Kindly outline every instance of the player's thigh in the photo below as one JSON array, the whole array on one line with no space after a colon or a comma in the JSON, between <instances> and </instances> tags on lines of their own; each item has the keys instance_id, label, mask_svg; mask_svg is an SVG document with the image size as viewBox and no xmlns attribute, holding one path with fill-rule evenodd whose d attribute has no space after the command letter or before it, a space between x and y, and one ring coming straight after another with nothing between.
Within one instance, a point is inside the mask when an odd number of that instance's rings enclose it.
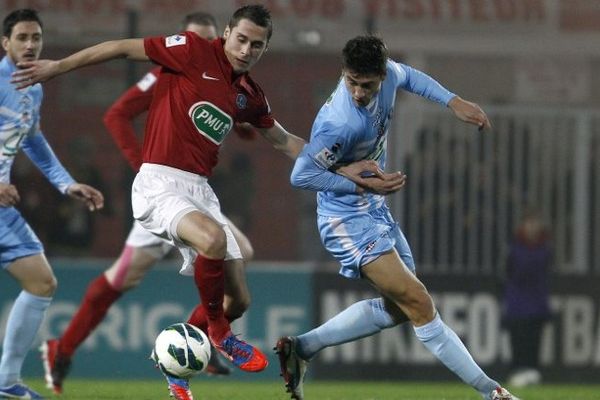
<instances>
[{"instance_id":1,"label":"player's thigh","mask_svg":"<svg viewBox=\"0 0 600 400\"><path fill-rule=\"evenodd\" d=\"M418 325L427 322L433 318L434 312L433 302L425 287L422 283L406 265L394 250L384 254L362 267L362 275L385 297L390 300L412 321Z\"/></svg>"},{"instance_id":2,"label":"player's thigh","mask_svg":"<svg viewBox=\"0 0 600 400\"><path fill-rule=\"evenodd\" d=\"M121 291L127 290L139 285L147 273L160 258L155 257L153 253L146 251L146 248L140 247L134 247L126 245L118 258L113 263L109 269L105 273L106 278L110 283L114 289Z\"/></svg>"},{"instance_id":3,"label":"player's thigh","mask_svg":"<svg viewBox=\"0 0 600 400\"><path fill-rule=\"evenodd\" d=\"M53 295L57 285L57 282L53 272L46 258L43 253L36 254L16 259L6 267L7 272L16 279L24 290L35 295L47 297Z\"/></svg>"},{"instance_id":4,"label":"player's thigh","mask_svg":"<svg viewBox=\"0 0 600 400\"><path fill-rule=\"evenodd\" d=\"M163 239L153 234L141 226L139 222L135 221L127 238L126 243L120 255L105 273L107 279L115 289L121 291L130 289L138 285L147 273L154 265L158 261L163 258L172 250L173 246Z\"/></svg>"},{"instance_id":5,"label":"player's thigh","mask_svg":"<svg viewBox=\"0 0 600 400\"><path fill-rule=\"evenodd\" d=\"M250 241L248 237L228 218L224 216L226 220L228 225L231 230L236 241L240 249L243 258L246 263L253 259L254 255L254 250Z\"/></svg>"}]
</instances>

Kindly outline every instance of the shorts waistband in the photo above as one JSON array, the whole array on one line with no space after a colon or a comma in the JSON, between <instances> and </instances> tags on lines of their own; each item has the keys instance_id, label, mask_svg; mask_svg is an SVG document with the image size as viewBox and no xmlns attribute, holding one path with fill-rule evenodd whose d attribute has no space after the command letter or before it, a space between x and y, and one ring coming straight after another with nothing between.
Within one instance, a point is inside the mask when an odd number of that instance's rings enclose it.
<instances>
[{"instance_id":1,"label":"shorts waistband","mask_svg":"<svg viewBox=\"0 0 600 400\"><path fill-rule=\"evenodd\" d=\"M140 168L140 172L145 172L156 173L169 176L175 177L194 183L203 183L207 182L207 177L190 172L167 166L159 164L143 163Z\"/></svg>"}]
</instances>

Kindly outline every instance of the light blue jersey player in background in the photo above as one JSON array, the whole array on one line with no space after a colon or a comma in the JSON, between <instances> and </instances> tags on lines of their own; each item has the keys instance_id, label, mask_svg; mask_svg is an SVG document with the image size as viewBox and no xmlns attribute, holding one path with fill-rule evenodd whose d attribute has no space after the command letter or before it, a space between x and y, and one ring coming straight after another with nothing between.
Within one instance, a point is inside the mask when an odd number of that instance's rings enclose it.
<instances>
[{"instance_id":1,"label":"light blue jersey player in background","mask_svg":"<svg viewBox=\"0 0 600 400\"><path fill-rule=\"evenodd\" d=\"M42 98L42 88L40 84L17 91L10 82L16 62L37 60L42 48L42 24L36 12L28 9L13 11L4 19L2 45L6 53L0 62L0 267L18 281L22 290L16 299L8 317L0 364L0 398L42 399L40 395L21 382L21 370L24 359L34 340L57 285L56 279L44 255L43 247L36 235L14 206L19 202L19 195L15 186L10 184L10 171L17 153L21 147L27 155L57 189L63 193L86 203L90 211L103 207L103 195L93 187L75 182L57 159L40 130L40 109Z\"/></svg>"},{"instance_id":2,"label":"light blue jersey player in background","mask_svg":"<svg viewBox=\"0 0 600 400\"><path fill-rule=\"evenodd\" d=\"M371 335L410 320L418 338L440 361L488 400L504 400L517 399L481 370L458 337L442 320L426 288L415 275L415 266L408 243L386 206L383 195L397 191L406 182L403 173L384 174L388 131L398 89L403 89L450 108L460 120L477 125L481 129L490 127L487 115L475 104L464 100L450 92L430 77L412 68L390 60L383 41L373 36L360 36L349 41L343 49L343 75L335 91L320 111L313 125L310 142L296 161L291 180L295 187L317 191L318 226L324 247L341 263L340 275L350 278L364 278L377 289L381 297L357 302L320 326L300 336L280 338L276 347L287 388L294 399L303 399L303 380L309 360L325 347L338 345ZM381 171L358 185L331 171L339 171L338 167L368 158L377 163Z\"/></svg>"}]
</instances>

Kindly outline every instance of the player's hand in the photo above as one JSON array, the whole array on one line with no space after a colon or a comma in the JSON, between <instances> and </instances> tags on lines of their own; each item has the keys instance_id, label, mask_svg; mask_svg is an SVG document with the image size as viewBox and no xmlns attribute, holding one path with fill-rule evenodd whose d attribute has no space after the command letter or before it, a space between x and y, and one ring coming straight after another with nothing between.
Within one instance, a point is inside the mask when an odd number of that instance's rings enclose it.
<instances>
[{"instance_id":1,"label":"player's hand","mask_svg":"<svg viewBox=\"0 0 600 400\"><path fill-rule=\"evenodd\" d=\"M374 176L382 178L384 175L384 171L380 169L379 165L376 161L372 160L362 160L337 168L335 172L349 179L358 184L363 181L367 177L374 177Z\"/></svg>"},{"instance_id":2,"label":"player's hand","mask_svg":"<svg viewBox=\"0 0 600 400\"><path fill-rule=\"evenodd\" d=\"M387 195L395 193L403 187L406 183L407 176L402 172L399 171L391 173L385 173L381 176L372 175L364 177L361 183L356 183L366 191L382 195Z\"/></svg>"},{"instance_id":3,"label":"player's hand","mask_svg":"<svg viewBox=\"0 0 600 400\"><path fill-rule=\"evenodd\" d=\"M17 89L21 89L33 85L37 83L46 81L60 73L58 61L50 60L37 60L35 61L24 61L17 63L18 69L12 74L11 83L15 84Z\"/></svg>"},{"instance_id":4,"label":"player's hand","mask_svg":"<svg viewBox=\"0 0 600 400\"><path fill-rule=\"evenodd\" d=\"M449 103L448 105L459 119L465 122L478 126L479 130L481 131L485 129L491 129L491 124L485 112L475 103L464 100L458 96L455 96Z\"/></svg>"},{"instance_id":5,"label":"player's hand","mask_svg":"<svg viewBox=\"0 0 600 400\"><path fill-rule=\"evenodd\" d=\"M104 199L102 193L96 189L88 185L79 183L75 183L69 186L66 193L71 197L85 203L90 211L94 211L103 208L104 203Z\"/></svg>"},{"instance_id":6,"label":"player's hand","mask_svg":"<svg viewBox=\"0 0 600 400\"><path fill-rule=\"evenodd\" d=\"M11 184L0 183L0 207L8 207L13 206L20 201L20 197L17 190L15 186Z\"/></svg>"}]
</instances>

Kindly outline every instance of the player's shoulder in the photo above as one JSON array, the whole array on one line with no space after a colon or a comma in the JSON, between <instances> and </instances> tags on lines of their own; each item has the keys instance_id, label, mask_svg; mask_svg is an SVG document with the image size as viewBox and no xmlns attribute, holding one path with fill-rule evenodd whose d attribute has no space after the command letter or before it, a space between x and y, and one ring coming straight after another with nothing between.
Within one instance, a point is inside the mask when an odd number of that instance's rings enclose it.
<instances>
[{"instance_id":1,"label":"player's shoulder","mask_svg":"<svg viewBox=\"0 0 600 400\"><path fill-rule=\"evenodd\" d=\"M386 65L386 76L387 80L401 81L405 80L407 75L406 67L404 64L395 61L391 59L388 59Z\"/></svg>"},{"instance_id":2,"label":"player's shoulder","mask_svg":"<svg viewBox=\"0 0 600 400\"><path fill-rule=\"evenodd\" d=\"M242 79L243 84L240 86L243 88L251 95L254 96L262 97L266 97L262 88L259 83L252 78L249 74L245 74L245 75Z\"/></svg>"}]
</instances>

